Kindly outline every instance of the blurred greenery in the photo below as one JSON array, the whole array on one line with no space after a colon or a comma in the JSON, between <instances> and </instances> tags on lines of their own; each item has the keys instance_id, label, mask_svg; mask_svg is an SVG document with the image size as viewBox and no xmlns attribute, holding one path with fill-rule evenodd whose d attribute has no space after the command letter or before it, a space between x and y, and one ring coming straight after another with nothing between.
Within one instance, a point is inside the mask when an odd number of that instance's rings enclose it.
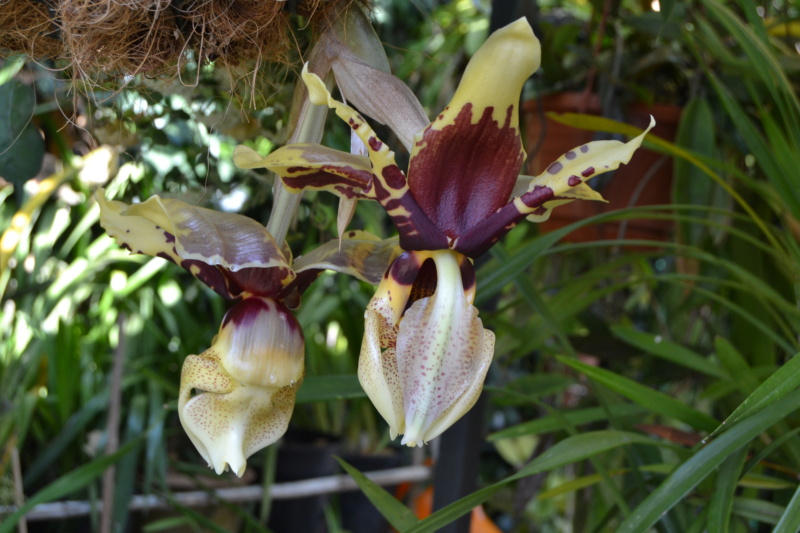
<instances>
[{"instance_id":1,"label":"blurred greenery","mask_svg":"<svg viewBox=\"0 0 800 533\"><path fill-rule=\"evenodd\" d=\"M478 491L418 521L409 512L417 503L412 497L399 506L393 495L354 472L354 478L390 523L404 531L434 531L481 504L501 531L797 531L800 520L800 373L800 177L800 9L789 1L662 0L660 6L644 0L518 1L542 40L543 63L525 95L587 89L602 95L607 118L577 113L552 118L574 127L618 135L637 133L618 112L631 100L680 104L683 110L675 139L647 138L645 147L673 159L673 194L658 205L607 212L546 233L532 224L518 226L478 264L478 304L484 324L497 334L496 356L485 386L489 401ZM179 505L174 492L218 486L178 424L175 407L182 360L209 347L227 303L174 265L121 250L97 225L99 212L90 195L102 184L112 196L132 201L159 194L267 221L273 180L264 173L239 171L231 162L233 147L242 142L265 155L283 141L292 86L276 82L257 109L230 93L222 75L205 66L197 88L159 80L135 80L123 89L84 93L70 86L50 65L9 57L0 66L0 337L0 507L15 506L21 489L28 505L66 499L92 502L94 510L86 517L42 522L36 531L99 530L104 474L115 465L114 530L264 531L258 504L222 505L225 515ZM306 336L307 376L291 427L337 438L346 452L401 453L354 381L365 307L374 288L343 276L324 274L304 296L298 315ZM382 0L372 14L395 74L412 88L431 117L446 105L468 60L489 32L492 6L486 1L413 2ZM286 241L296 257L335 235L337 204L331 195L307 193ZM670 229L662 240L624 237L582 240L578 230L614 220L630 224L643 220L666 221ZM389 237L392 230L378 206L360 202L351 227ZM134 494L153 494L170 503L170 515L127 511ZM269 452L253 456L248 483L269 485ZM349 131L332 118L324 144L348 149ZM119 427L109 425L109 404L120 403ZM13 531L21 514L5 516L0 531ZM111 386L115 361L124 366L119 387ZM111 434L119 435L119 451L106 448ZM20 477L14 477L14 449L19 451ZM274 79L294 79L292 68Z\"/></svg>"}]
</instances>

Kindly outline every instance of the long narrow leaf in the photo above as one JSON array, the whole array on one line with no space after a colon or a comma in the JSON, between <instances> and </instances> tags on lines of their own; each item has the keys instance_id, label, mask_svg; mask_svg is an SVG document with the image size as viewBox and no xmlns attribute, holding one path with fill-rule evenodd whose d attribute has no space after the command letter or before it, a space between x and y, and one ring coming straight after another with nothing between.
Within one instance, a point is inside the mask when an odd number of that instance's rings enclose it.
<instances>
[{"instance_id":1,"label":"long narrow leaf","mask_svg":"<svg viewBox=\"0 0 800 533\"><path fill-rule=\"evenodd\" d=\"M558 443L530 463L518 473L490 486L475 492L457 501L434 513L403 533L425 533L435 531L470 511L474 507L484 502L509 482L531 475L574 463L627 444L643 444L658 445L656 441L639 434L613 430L606 430L581 434L570 437Z\"/></svg>"},{"instance_id":2,"label":"long narrow leaf","mask_svg":"<svg viewBox=\"0 0 800 533\"><path fill-rule=\"evenodd\" d=\"M725 372L712 362L700 355L676 343L664 340L655 336L627 326L612 326L611 330L614 335L622 340L647 352L679 365L692 369L710 376L720 378L725 377Z\"/></svg>"},{"instance_id":3,"label":"long narrow leaf","mask_svg":"<svg viewBox=\"0 0 800 533\"><path fill-rule=\"evenodd\" d=\"M96 459L61 477L31 497L25 504L12 514L4 519L0 525L0 533L11 533L19 519L33 507L39 504L55 500L79 490L98 477L110 466L115 463L140 444L146 434L142 434L120 448L116 453Z\"/></svg>"},{"instance_id":4,"label":"long narrow leaf","mask_svg":"<svg viewBox=\"0 0 800 533\"><path fill-rule=\"evenodd\" d=\"M369 479L361 472L340 458L335 457L340 466L352 477L364 494L380 512L383 517L396 529L400 531L404 531L420 522L414 513L384 489Z\"/></svg>"},{"instance_id":5,"label":"long narrow leaf","mask_svg":"<svg viewBox=\"0 0 800 533\"><path fill-rule=\"evenodd\" d=\"M800 487L798 487L780 519L772 533L795 533L800 530Z\"/></svg>"},{"instance_id":6,"label":"long narrow leaf","mask_svg":"<svg viewBox=\"0 0 800 533\"><path fill-rule=\"evenodd\" d=\"M677 419L699 430L711 431L718 426L718 422L712 417L680 402L662 393L649 388L621 375L574 360L563 357L558 357L559 361L582 373L594 381L602 384L638 404L662 415Z\"/></svg>"},{"instance_id":7,"label":"long narrow leaf","mask_svg":"<svg viewBox=\"0 0 800 533\"><path fill-rule=\"evenodd\" d=\"M797 354L780 367L742 402L714 432L712 436L717 434L741 420L752 415L782 399L800 387L800 354Z\"/></svg>"},{"instance_id":8,"label":"long narrow leaf","mask_svg":"<svg viewBox=\"0 0 800 533\"><path fill-rule=\"evenodd\" d=\"M795 391L754 416L744 419L707 445L682 464L654 491L650 494L618 528L618 533L632 533L645 531L659 520L662 516L679 502L688 492L709 475L730 455L746 445L765 430L795 410L800 403L800 391Z\"/></svg>"}]
</instances>

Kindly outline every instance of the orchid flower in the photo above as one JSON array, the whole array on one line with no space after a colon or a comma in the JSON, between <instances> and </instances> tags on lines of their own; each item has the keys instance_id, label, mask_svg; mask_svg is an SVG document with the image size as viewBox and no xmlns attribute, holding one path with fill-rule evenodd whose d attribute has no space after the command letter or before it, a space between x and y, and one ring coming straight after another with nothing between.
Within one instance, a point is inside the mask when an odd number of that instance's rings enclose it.
<instances>
[{"instance_id":1,"label":"orchid flower","mask_svg":"<svg viewBox=\"0 0 800 533\"><path fill-rule=\"evenodd\" d=\"M517 176L526 156L520 140L518 105L523 84L540 64L540 46L528 23L522 18L492 34L470 61L451 102L430 124L407 87L344 53L333 65L340 86L349 88L348 100L370 116L389 125L411 154L407 175L395 163L394 153L380 140L365 119L351 107L334 99L318 77L304 69L303 75L312 103L329 106L357 134L368 150L366 158L313 144L290 144L263 158L243 147L234 155L251 167L263 166L279 174L289 189L329 190L344 198L376 200L384 207L398 229L400 246L406 251L391 264L368 306L358 372L361 384L390 428L392 438L403 433L403 445L422 445L443 432L467 411L477 399L493 355L494 334L484 328L474 305L475 275L472 262L524 218L541 222L558 205L577 199L603 200L585 181L629 161L647 132L627 142L597 140L573 149L554 162L539 177ZM357 79L339 79L348 72Z\"/></svg>"},{"instance_id":2,"label":"orchid flower","mask_svg":"<svg viewBox=\"0 0 800 533\"><path fill-rule=\"evenodd\" d=\"M264 227L256 221L241 215L223 213L156 196L134 206L108 200L101 189L95 196L101 208L101 225L119 244L132 252L161 257L179 265L225 298L236 302L226 314L211 347L201 354L187 356L182 367L178 412L182 426L203 458L219 474L229 468L239 476L243 474L248 456L274 442L285 433L304 374L304 340L300 325L288 308L298 306L300 295L322 270L329 269L347 273L377 285L385 268L399 252L394 241L381 241L366 233L352 231L340 242L331 242L298 259L293 266Z\"/></svg>"}]
</instances>

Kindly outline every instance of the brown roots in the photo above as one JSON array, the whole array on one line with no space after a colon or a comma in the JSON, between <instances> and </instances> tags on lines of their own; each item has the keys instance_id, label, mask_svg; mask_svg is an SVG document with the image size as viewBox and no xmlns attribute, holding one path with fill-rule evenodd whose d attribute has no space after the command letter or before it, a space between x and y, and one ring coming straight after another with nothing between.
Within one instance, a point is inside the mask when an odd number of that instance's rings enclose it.
<instances>
[{"instance_id":1,"label":"brown roots","mask_svg":"<svg viewBox=\"0 0 800 533\"><path fill-rule=\"evenodd\" d=\"M180 78L182 69L188 64L202 65L212 62L234 76L256 78L255 73L266 63L288 63L297 44L292 33L293 22L285 1L275 0L0 0L0 56L21 53L37 59L55 60L56 67L69 69L74 80L95 83L108 79L124 84L124 78L140 75L173 79ZM293 4L313 31L325 26L332 10L352 0L299 0Z\"/></svg>"}]
</instances>

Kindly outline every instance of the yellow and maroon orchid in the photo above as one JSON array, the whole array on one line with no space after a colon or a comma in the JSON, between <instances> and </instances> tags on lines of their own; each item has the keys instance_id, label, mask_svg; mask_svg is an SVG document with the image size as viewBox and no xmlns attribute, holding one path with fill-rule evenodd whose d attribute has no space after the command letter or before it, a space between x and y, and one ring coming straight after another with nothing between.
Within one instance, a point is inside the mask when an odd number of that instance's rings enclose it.
<instances>
[{"instance_id":1,"label":"yellow and maroon orchid","mask_svg":"<svg viewBox=\"0 0 800 533\"><path fill-rule=\"evenodd\" d=\"M300 295L322 270L329 269L348 273L376 285L387 266L400 253L394 241L383 241L362 232L349 232L343 242L331 242L301 257L292 264L263 225L242 215L223 213L156 196L133 206L107 199L101 189L94 195L101 208L101 225L119 244L132 252L161 257L176 263L224 297L235 302L226 314L211 347L201 354L187 356L182 367L178 412L182 426L203 458L220 474L229 467L239 476L243 474L248 456L274 442L285 433L294 407L296 393L304 375L304 340L300 325L289 309L298 305Z\"/></svg>"},{"instance_id":2,"label":"yellow and maroon orchid","mask_svg":"<svg viewBox=\"0 0 800 533\"><path fill-rule=\"evenodd\" d=\"M518 107L522 86L540 64L540 45L527 21L521 19L493 33L472 58L450 104L429 124L418 101L407 96L410 92L403 84L343 53L333 64L338 79L349 73L359 78L338 83L347 90L347 100L369 116L390 126L411 155L407 176L396 164L393 151L379 139L365 119L351 107L334 99L319 78L305 69L303 75L312 103L328 106L349 125L367 149L366 158L313 144L290 144L263 158L241 146L235 156L240 166L269 168L281 176L288 189L330 190L344 198L376 200L384 207L398 228L400 245L406 252L390 266L366 311L366 328L359 365L359 378L367 393L389 425L392 436L404 433L403 444L421 445L440 434L471 407L477 399L493 354L494 334L484 329L473 305L475 278L471 260L482 254L525 217L536 222L547 218L553 207L577 199L603 200L585 181L629 161L647 132L628 142L610 141L591 142L566 153L538 177L517 176L526 156L520 138Z\"/></svg>"}]
</instances>

